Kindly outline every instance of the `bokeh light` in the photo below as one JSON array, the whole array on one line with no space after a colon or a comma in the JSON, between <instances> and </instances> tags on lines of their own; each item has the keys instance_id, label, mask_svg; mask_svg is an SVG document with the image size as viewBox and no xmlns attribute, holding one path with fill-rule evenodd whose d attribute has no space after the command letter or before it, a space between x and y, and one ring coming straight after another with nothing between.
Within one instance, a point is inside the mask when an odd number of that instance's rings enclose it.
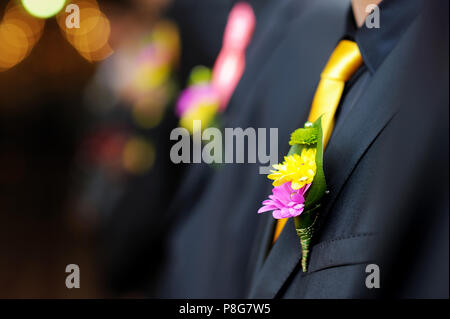
<instances>
[{"instance_id":1,"label":"bokeh light","mask_svg":"<svg viewBox=\"0 0 450 319\"><path fill-rule=\"evenodd\" d=\"M2 53L0 56L0 67L6 69L10 68L18 63L24 59L30 47L25 31L21 28L14 24L8 23L2 23L0 26L0 50Z\"/></svg>"},{"instance_id":2,"label":"bokeh light","mask_svg":"<svg viewBox=\"0 0 450 319\"><path fill-rule=\"evenodd\" d=\"M0 71L5 71L15 66L27 57L41 36L43 31L45 22L43 20L30 16L18 2L10 1L6 7L4 16L0 23Z\"/></svg>"},{"instance_id":3,"label":"bokeh light","mask_svg":"<svg viewBox=\"0 0 450 319\"><path fill-rule=\"evenodd\" d=\"M211 82L212 76L212 71L210 68L200 65L199 66L195 66L192 70L189 76L188 82L188 86L197 85L208 84Z\"/></svg>"},{"instance_id":4,"label":"bokeh light","mask_svg":"<svg viewBox=\"0 0 450 319\"><path fill-rule=\"evenodd\" d=\"M51 17L55 15L62 10L65 4L66 0L22 0L22 3L25 9L32 15L36 17L43 19Z\"/></svg>"},{"instance_id":5,"label":"bokeh light","mask_svg":"<svg viewBox=\"0 0 450 319\"><path fill-rule=\"evenodd\" d=\"M126 171L133 174L142 174L148 171L153 166L155 158L155 151L154 147L150 142L145 139L141 137L136 136L130 138L126 143L123 152L122 156L123 166Z\"/></svg>"},{"instance_id":6,"label":"bokeh light","mask_svg":"<svg viewBox=\"0 0 450 319\"><path fill-rule=\"evenodd\" d=\"M114 78L112 86L113 90L126 105L132 107L131 113L134 124L140 128L151 129L160 124L166 107L174 96L176 89L173 79L173 71L179 55L179 36L177 27L171 21L163 20L158 22L148 31L144 31L134 45L130 46L119 47L111 61Z\"/></svg>"},{"instance_id":7,"label":"bokeh light","mask_svg":"<svg viewBox=\"0 0 450 319\"><path fill-rule=\"evenodd\" d=\"M80 28L66 28L66 14L61 13L57 17L57 21L62 31L66 38L79 53L82 56L88 61L93 62L104 60L112 54L113 50L109 44L109 40L111 32L110 22L100 9L96 0L72 0L70 2L76 5L80 8Z\"/></svg>"},{"instance_id":8,"label":"bokeh light","mask_svg":"<svg viewBox=\"0 0 450 319\"><path fill-rule=\"evenodd\" d=\"M143 91L156 88L160 86L166 82L170 74L170 65L164 63L157 64L152 61L141 63L139 68L136 70L135 79L133 84L136 90Z\"/></svg>"},{"instance_id":9,"label":"bokeh light","mask_svg":"<svg viewBox=\"0 0 450 319\"><path fill-rule=\"evenodd\" d=\"M181 51L180 47L181 47L178 28L174 23L168 20L160 20L156 25L153 30L151 34L151 42L156 44L160 47L160 51L164 52L168 58L167 62L172 64L175 66L177 65L179 57Z\"/></svg>"},{"instance_id":10,"label":"bokeh light","mask_svg":"<svg viewBox=\"0 0 450 319\"><path fill-rule=\"evenodd\" d=\"M197 133L197 127L194 127L194 121L200 121L203 128L208 127L213 124L214 119L218 111L218 104L205 102L201 103L194 108L186 112L180 120L180 125L188 130L190 134ZM198 129L202 129L201 127Z\"/></svg>"},{"instance_id":11,"label":"bokeh light","mask_svg":"<svg viewBox=\"0 0 450 319\"><path fill-rule=\"evenodd\" d=\"M163 117L166 104L166 93L161 91L156 91L144 98L138 100L133 107L132 112L133 119L136 124L140 127L145 129L149 129L157 126L161 121Z\"/></svg>"}]
</instances>

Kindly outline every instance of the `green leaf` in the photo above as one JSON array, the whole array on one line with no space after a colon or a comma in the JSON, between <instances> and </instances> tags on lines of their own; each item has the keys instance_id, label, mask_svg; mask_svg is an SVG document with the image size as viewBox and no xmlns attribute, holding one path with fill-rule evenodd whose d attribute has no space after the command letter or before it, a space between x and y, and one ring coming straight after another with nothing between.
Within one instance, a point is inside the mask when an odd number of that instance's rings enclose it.
<instances>
[{"instance_id":1,"label":"green leaf","mask_svg":"<svg viewBox=\"0 0 450 319\"><path fill-rule=\"evenodd\" d=\"M316 174L310 187L306 194L305 201L305 208L302 214L294 218L294 221L297 234L300 239L300 242L302 250L302 256L301 263L303 272L307 271L308 260L310 252L310 245L318 215L318 210L320 207L320 202L326 191L326 182L323 167L323 134L321 122L321 117L313 123L308 123L308 126L304 129L314 128L317 134L316 143L311 145L306 144L296 144L292 145L288 155L297 154L301 155L302 149L316 147ZM301 134L306 133L307 132L303 130Z\"/></svg>"},{"instance_id":2,"label":"green leaf","mask_svg":"<svg viewBox=\"0 0 450 319\"><path fill-rule=\"evenodd\" d=\"M298 154L300 155L302 150L304 147L304 146L299 144L296 144L292 145L287 155L288 156L290 156L294 154Z\"/></svg>"},{"instance_id":3,"label":"green leaf","mask_svg":"<svg viewBox=\"0 0 450 319\"><path fill-rule=\"evenodd\" d=\"M291 138L289 143L290 145L301 144L311 145L317 143L318 134L318 131L316 127L306 127L304 128L300 128L296 130L291 134Z\"/></svg>"},{"instance_id":4,"label":"green leaf","mask_svg":"<svg viewBox=\"0 0 450 319\"><path fill-rule=\"evenodd\" d=\"M323 169L323 133L321 121L322 116L313 123L313 127L317 128L318 137L316 147L316 174L314 178L313 182L311 186L306 194L305 203L305 212L315 207L320 201L326 191L326 182L325 175Z\"/></svg>"},{"instance_id":5,"label":"green leaf","mask_svg":"<svg viewBox=\"0 0 450 319\"><path fill-rule=\"evenodd\" d=\"M314 129L316 132L316 143L311 145L303 144L296 144L292 145L288 153L288 157L289 155L296 154L300 155L304 148L316 148L316 174L314 178L313 182L306 194L305 203L305 210L302 215L302 216L306 214L310 210L316 208L326 191L326 184L325 175L323 169L323 134L321 122L321 116L310 127L306 127L304 130L310 129Z\"/></svg>"},{"instance_id":6,"label":"green leaf","mask_svg":"<svg viewBox=\"0 0 450 319\"><path fill-rule=\"evenodd\" d=\"M198 65L193 68L189 75L188 82L188 86L207 84L211 82L212 76L212 72L210 68L200 65Z\"/></svg>"}]
</instances>

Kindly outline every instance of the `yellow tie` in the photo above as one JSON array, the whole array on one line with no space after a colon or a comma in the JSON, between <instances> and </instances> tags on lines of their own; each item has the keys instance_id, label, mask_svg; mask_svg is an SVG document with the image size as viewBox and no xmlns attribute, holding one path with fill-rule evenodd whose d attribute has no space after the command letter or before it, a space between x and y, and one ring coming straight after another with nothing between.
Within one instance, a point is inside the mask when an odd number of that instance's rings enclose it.
<instances>
[{"instance_id":1,"label":"yellow tie","mask_svg":"<svg viewBox=\"0 0 450 319\"><path fill-rule=\"evenodd\" d=\"M309 116L307 121L314 122L322 115L322 124L324 140L324 148L327 145L334 127L335 114L341 99L345 84L363 63L362 57L356 43L348 40L341 40L330 57L321 75L321 79L316 90ZM288 219L288 218L278 220L275 230L273 241L275 243Z\"/></svg>"}]
</instances>

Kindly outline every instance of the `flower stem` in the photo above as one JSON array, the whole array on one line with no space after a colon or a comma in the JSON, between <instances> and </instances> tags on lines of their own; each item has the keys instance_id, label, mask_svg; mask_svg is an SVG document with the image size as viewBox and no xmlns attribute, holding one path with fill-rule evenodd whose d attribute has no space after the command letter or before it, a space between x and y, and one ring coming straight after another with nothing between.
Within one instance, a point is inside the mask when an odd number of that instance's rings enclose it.
<instances>
[{"instance_id":1,"label":"flower stem","mask_svg":"<svg viewBox=\"0 0 450 319\"><path fill-rule=\"evenodd\" d=\"M311 212L304 214L299 216L294 219L297 235L299 236L301 245L302 253L301 263L303 272L307 272L308 259L310 252L310 246L312 235L313 237L314 228L318 215L319 214Z\"/></svg>"}]
</instances>

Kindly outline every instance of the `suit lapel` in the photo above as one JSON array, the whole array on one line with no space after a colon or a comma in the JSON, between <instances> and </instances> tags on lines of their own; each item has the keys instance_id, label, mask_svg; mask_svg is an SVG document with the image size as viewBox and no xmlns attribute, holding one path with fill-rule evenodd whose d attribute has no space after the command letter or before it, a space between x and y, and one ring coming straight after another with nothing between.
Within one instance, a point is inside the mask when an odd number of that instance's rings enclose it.
<instances>
[{"instance_id":1,"label":"suit lapel","mask_svg":"<svg viewBox=\"0 0 450 319\"><path fill-rule=\"evenodd\" d=\"M358 163L372 143L388 124L398 110L401 105L402 97L393 89L400 79L406 76L401 72L391 72L395 70L408 69L404 64L408 55L409 47L414 41L413 36L416 22L406 34L379 68L373 77L367 89L359 99L351 111L334 134L324 155L324 169L330 194L325 200L320 217L322 222L331 209L341 190ZM250 291L250 298L275 298L291 274L300 268L301 250L299 240L296 234L292 218L286 225L281 235L267 257L260 271L256 276Z\"/></svg>"},{"instance_id":2,"label":"suit lapel","mask_svg":"<svg viewBox=\"0 0 450 319\"><path fill-rule=\"evenodd\" d=\"M250 291L250 298L274 298L297 265L301 257L301 249L300 242L296 234L293 219L289 219L283 231L274 245L271 249L260 271L255 277L254 284ZM270 226L274 226L272 222ZM271 242L271 238L267 239Z\"/></svg>"}]
</instances>

